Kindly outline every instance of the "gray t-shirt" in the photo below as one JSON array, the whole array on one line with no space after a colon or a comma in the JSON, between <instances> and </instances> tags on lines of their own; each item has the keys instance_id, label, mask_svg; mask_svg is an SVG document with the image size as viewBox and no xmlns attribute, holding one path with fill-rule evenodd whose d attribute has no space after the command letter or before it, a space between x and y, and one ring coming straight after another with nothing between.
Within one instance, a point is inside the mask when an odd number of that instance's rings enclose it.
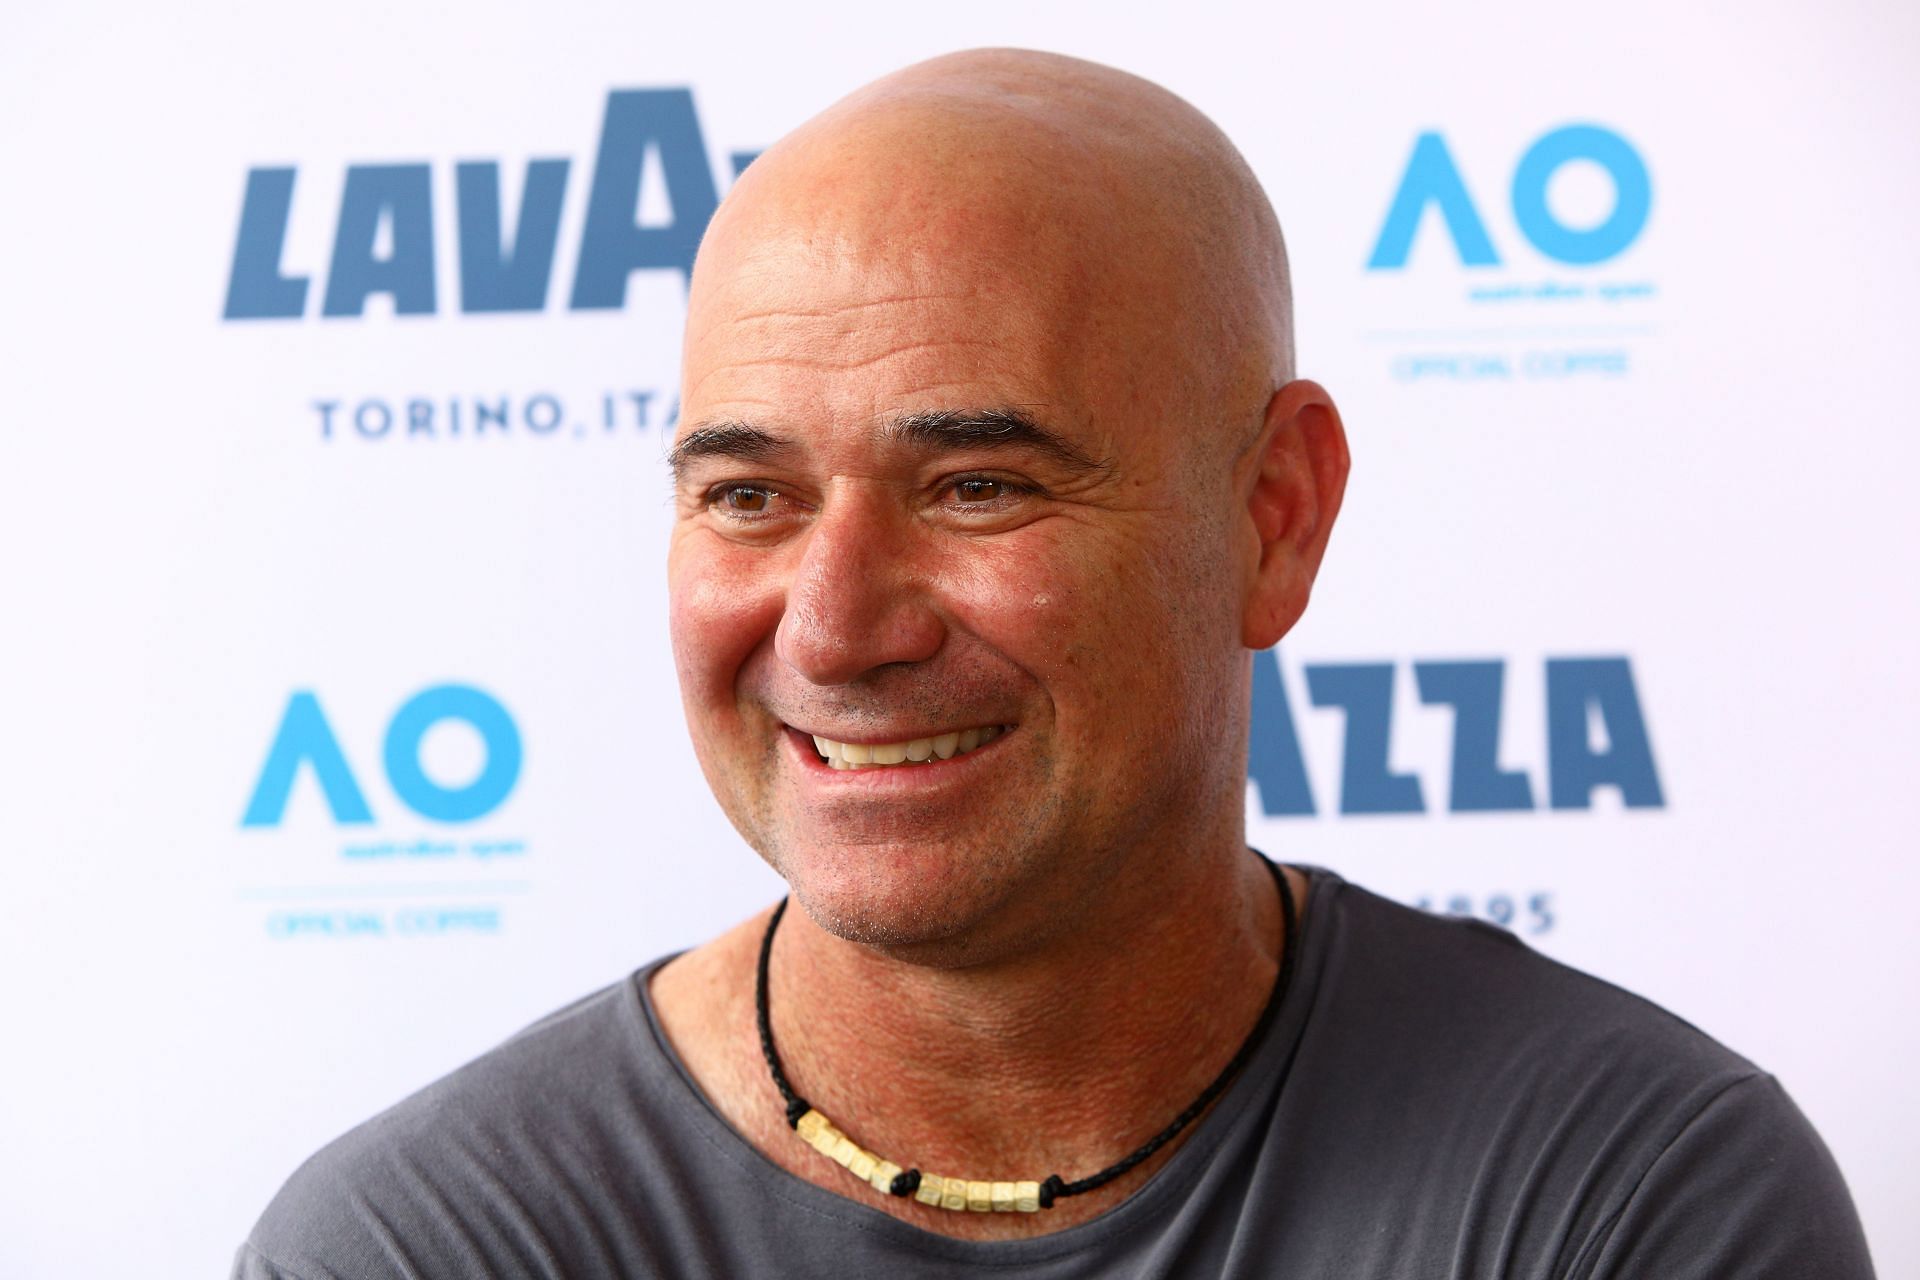
<instances>
[{"instance_id":1,"label":"gray t-shirt","mask_svg":"<svg viewBox=\"0 0 1920 1280\"><path fill-rule=\"evenodd\" d=\"M1848 1191L1825 1146L1773 1079L1688 1025L1635 996L1545 959L1491 926L1429 917L1315 871L1292 991L1246 1069L1182 1147L1127 1200L1095 1220L1043 1237L1002 1243L937 1236L791 1176L750 1147L711 1107L668 1047L646 996L649 969L564 1009L329 1145L299 1169L262 1216L234 1263L238 1280L520 1277L1121 1277L1611 1277L1853 1280L1872 1271Z\"/></svg>"}]
</instances>

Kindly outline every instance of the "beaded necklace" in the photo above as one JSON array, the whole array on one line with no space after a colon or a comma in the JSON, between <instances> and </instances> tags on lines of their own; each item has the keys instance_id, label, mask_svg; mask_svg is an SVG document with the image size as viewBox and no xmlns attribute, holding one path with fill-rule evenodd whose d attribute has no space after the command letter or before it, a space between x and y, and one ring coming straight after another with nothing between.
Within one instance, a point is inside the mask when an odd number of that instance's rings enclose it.
<instances>
[{"instance_id":1,"label":"beaded necklace","mask_svg":"<svg viewBox=\"0 0 1920 1280\"><path fill-rule=\"evenodd\" d=\"M1071 1183L1056 1173L1037 1181L973 1180L904 1168L857 1145L790 1087L774 1044L769 1016L768 977L772 941L790 900L784 899L774 911L761 942L756 981L756 1012L761 1046L774 1083L784 1101L787 1121L801 1139L880 1192L948 1210L982 1212L1031 1212L1051 1208L1059 1198L1089 1192L1127 1173L1161 1148L1204 1111L1245 1064L1281 1006L1295 969L1297 918L1292 891L1279 865L1261 857L1278 885L1285 924L1282 956L1273 987L1253 1028L1226 1066L1192 1103L1146 1143L1116 1163Z\"/></svg>"}]
</instances>

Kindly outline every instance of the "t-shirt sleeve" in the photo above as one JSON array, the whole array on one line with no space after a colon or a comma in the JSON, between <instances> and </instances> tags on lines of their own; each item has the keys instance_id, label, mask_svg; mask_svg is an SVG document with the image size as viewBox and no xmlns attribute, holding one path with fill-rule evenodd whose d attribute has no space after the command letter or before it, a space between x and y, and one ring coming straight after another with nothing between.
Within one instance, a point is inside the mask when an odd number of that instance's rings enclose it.
<instances>
[{"instance_id":1,"label":"t-shirt sleeve","mask_svg":"<svg viewBox=\"0 0 1920 1280\"><path fill-rule=\"evenodd\" d=\"M463 1266L467 1259L445 1254L442 1228L449 1215L436 1213L435 1179L452 1162L444 1150L409 1148L403 1154L389 1151L365 1125L325 1146L295 1171L271 1200L236 1255L230 1280L399 1280L403 1277L489 1275Z\"/></svg>"},{"instance_id":2,"label":"t-shirt sleeve","mask_svg":"<svg viewBox=\"0 0 1920 1280\"><path fill-rule=\"evenodd\" d=\"M250 1243L243 1243L236 1253L230 1280L332 1280L331 1273L322 1271L313 1273L292 1270L261 1253Z\"/></svg>"},{"instance_id":3,"label":"t-shirt sleeve","mask_svg":"<svg viewBox=\"0 0 1920 1280\"><path fill-rule=\"evenodd\" d=\"M1687 1123L1648 1168L1619 1211L1569 1273L1573 1280L1804 1280L1872 1280L1873 1271L1862 1228L1845 1183L1829 1151L1801 1112L1771 1075L1747 1076L1719 1093Z\"/></svg>"}]
</instances>

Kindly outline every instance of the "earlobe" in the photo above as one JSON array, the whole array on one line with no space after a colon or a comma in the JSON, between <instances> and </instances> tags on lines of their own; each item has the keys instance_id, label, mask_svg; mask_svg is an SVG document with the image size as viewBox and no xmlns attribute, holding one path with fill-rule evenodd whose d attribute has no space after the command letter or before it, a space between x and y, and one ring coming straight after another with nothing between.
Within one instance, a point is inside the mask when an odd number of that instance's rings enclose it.
<instances>
[{"instance_id":1,"label":"earlobe","mask_svg":"<svg viewBox=\"0 0 1920 1280\"><path fill-rule=\"evenodd\" d=\"M1343 424L1330 396L1316 383L1299 379L1278 390L1269 402L1262 432L1252 452L1247 483L1247 514L1258 545L1257 561L1247 586L1243 616L1243 644L1254 649L1271 647L1292 628L1304 609L1345 490L1349 459Z\"/></svg>"}]
</instances>

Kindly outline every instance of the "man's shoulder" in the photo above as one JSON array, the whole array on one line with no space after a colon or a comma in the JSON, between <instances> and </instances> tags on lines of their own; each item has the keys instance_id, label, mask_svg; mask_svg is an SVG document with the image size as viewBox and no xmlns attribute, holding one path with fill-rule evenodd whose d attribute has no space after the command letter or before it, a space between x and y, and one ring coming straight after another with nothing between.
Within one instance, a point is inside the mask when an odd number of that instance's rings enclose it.
<instances>
[{"instance_id":1,"label":"man's shoulder","mask_svg":"<svg viewBox=\"0 0 1920 1280\"><path fill-rule=\"evenodd\" d=\"M1320 965L1308 1027L1281 1097L1292 1102L1290 1140L1316 1150L1319 1178L1298 1188L1306 1213L1334 1214L1368 1195L1394 1205L1385 1240L1433 1239L1506 1273L1502 1259L1537 1258L1545 1275L1870 1275L1844 1182L1816 1133L1773 1077L1679 1016L1620 987L1539 954L1512 934L1484 923L1429 915L1335 880L1314 957Z\"/></svg>"},{"instance_id":2,"label":"man's shoulder","mask_svg":"<svg viewBox=\"0 0 1920 1280\"><path fill-rule=\"evenodd\" d=\"M636 991L637 975L610 984L537 1019L501 1043L426 1086L335 1140L314 1157L317 1162L343 1164L378 1156L382 1152L445 1142L465 1133L494 1140L526 1135L526 1126L548 1129L572 1106L591 1105L612 1091L620 1076L629 1070L647 1032Z\"/></svg>"},{"instance_id":3,"label":"man's shoulder","mask_svg":"<svg viewBox=\"0 0 1920 1280\"><path fill-rule=\"evenodd\" d=\"M1340 899L1325 960L1333 982L1337 1016L1353 1018L1356 1031L1388 1031L1405 1043L1419 1043L1430 1060L1483 1060L1507 1072L1573 1074L1636 1072L1711 1086L1762 1075L1756 1066L1679 1015L1644 997L1536 951L1514 933L1481 920L1433 914L1396 903L1352 884L1336 883Z\"/></svg>"},{"instance_id":4,"label":"man's shoulder","mask_svg":"<svg viewBox=\"0 0 1920 1280\"><path fill-rule=\"evenodd\" d=\"M647 1096L657 1088L645 1054L647 1029L634 975L572 1002L325 1145L293 1173L262 1214L236 1264L236 1277L407 1274L403 1254L426 1251L441 1259L473 1250L474 1205L485 1203L488 1234L533 1240L552 1207L542 1201L577 1186L576 1173L612 1162L611 1145L646 1128Z\"/></svg>"},{"instance_id":5,"label":"man's shoulder","mask_svg":"<svg viewBox=\"0 0 1920 1280\"><path fill-rule=\"evenodd\" d=\"M1302 1065L1328 1082L1325 1095L1351 1126L1376 1135L1383 1153L1404 1143L1438 1142L1465 1163L1473 1152L1518 1152L1531 1144L1572 1162L1618 1158L1643 1168L1721 1098L1768 1100L1778 1094L1762 1069L1673 1012L1641 996L1543 955L1503 929L1469 919L1434 916L1341 883L1318 954L1322 969ZM1390 1116L1372 1108L1375 1099L1393 1099Z\"/></svg>"}]
</instances>

